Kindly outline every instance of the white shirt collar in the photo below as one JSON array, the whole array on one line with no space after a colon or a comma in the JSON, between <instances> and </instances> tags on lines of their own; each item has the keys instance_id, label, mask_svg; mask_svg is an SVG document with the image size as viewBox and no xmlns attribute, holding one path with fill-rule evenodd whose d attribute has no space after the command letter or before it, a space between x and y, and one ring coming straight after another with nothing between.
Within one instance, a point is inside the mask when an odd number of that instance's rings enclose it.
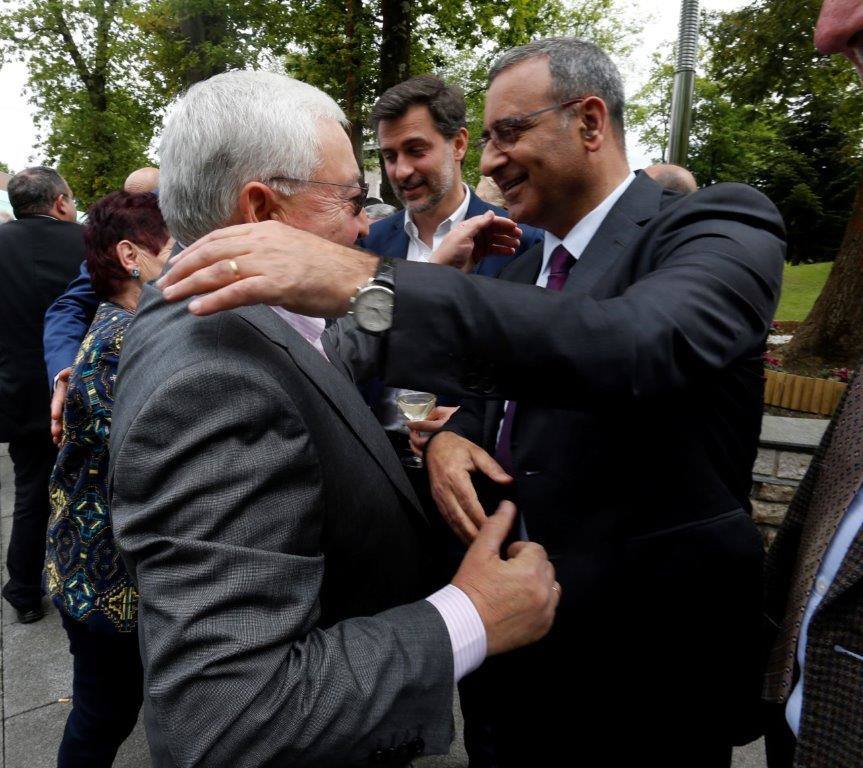
<instances>
[{"instance_id":1,"label":"white shirt collar","mask_svg":"<svg viewBox=\"0 0 863 768\"><path fill-rule=\"evenodd\" d=\"M470 203L470 189L463 181L464 198L458 207L445 219L439 224L433 236L433 244L431 249L420 240L418 230L411 216L409 209L405 209L404 229L410 241L408 256L408 260L419 260L412 257L412 253L425 253L425 258L418 258L427 262L429 256L434 252L443 238L451 231L452 227L464 220Z\"/></svg>"},{"instance_id":2,"label":"white shirt collar","mask_svg":"<svg viewBox=\"0 0 863 768\"><path fill-rule=\"evenodd\" d=\"M547 284L551 254L558 245L563 244L576 261L578 260L612 208L636 177L634 172L630 172L622 182L595 208L581 219L565 236L562 240L548 231L544 232L543 258L542 265L537 283L543 287Z\"/></svg>"}]
</instances>

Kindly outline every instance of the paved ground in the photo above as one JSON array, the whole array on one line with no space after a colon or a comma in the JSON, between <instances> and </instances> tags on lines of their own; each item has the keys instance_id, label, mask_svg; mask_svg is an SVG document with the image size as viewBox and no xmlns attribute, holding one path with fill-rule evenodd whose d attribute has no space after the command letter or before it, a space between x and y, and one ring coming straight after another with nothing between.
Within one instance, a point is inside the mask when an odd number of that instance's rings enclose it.
<instances>
[{"instance_id":1,"label":"paved ground","mask_svg":"<svg viewBox=\"0 0 863 768\"><path fill-rule=\"evenodd\" d=\"M1 599L3 620L0 624L0 644L2 648L2 677L0 681L0 720L0 768L53 768L56 764L56 751L70 706L71 684L71 662L65 635L56 612L46 599L45 606L51 612L37 624L21 625L16 621L14 611ZM13 494L12 471L6 445L0 445L0 567L5 582L5 557L11 525ZM115 764L115 768L145 768L150 765L141 722L121 749ZM417 763L417 768L465 768L467 761L459 733L450 755L423 759ZM759 742L735 752L733 768L765 768L763 748ZM460 714L456 706L455 715L460 732Z\"/></svg>"}]
</instances>

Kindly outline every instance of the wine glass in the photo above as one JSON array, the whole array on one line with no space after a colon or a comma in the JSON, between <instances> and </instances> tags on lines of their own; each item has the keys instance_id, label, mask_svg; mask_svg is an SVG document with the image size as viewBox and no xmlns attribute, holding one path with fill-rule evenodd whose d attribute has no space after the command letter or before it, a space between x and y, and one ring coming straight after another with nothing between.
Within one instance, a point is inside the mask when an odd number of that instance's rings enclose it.
<instances>
[{"instance_id":1,"label":"wine glass","mask_svg":"<svg viewBox=\"0 0 863 768\"><path fill-rule=\"evenodd\" d=\"M401 390L396 399L397 407L405 419L409 421L417 421L426 419L435 407L436 403L436 396L430 393L408 390ZM421 458L411 453L401 459L403 464L409 467L420 468L424 465Z\"/></svg>"}]
</instances>

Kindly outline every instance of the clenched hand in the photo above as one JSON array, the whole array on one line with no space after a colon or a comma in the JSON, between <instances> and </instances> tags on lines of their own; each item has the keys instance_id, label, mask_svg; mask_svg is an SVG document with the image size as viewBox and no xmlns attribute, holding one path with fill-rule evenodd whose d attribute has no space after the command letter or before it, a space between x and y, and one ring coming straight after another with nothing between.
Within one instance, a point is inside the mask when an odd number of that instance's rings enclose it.
<instances>
[{"instance_id":1,"label":"clenched hand","mask_svg":"<svg viewBox=\"0 0 863 768\"><path fill-rule=\"evenodd\" d=\"M543 547L536 543L519 541L511 544L507 551L507 559L500 559L500 548L514 522L516 511L514 504L504 501L494 515L486 519L451 582L469 596L478 612L486 630L487 653L491 655L508 651L541 639L551 628L561 594L561 587L555 580L555 572Z\"/></svg>"}]
</instances>

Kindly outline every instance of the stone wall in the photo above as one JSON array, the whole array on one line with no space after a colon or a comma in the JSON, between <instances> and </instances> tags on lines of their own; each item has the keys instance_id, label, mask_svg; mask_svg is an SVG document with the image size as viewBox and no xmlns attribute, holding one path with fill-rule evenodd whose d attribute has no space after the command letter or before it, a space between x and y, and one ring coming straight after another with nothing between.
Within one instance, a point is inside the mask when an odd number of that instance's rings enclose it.
<instances>
[{"instance_id":1,"label":"stone wall","mask_svg":"<svg viewBox=\"0 0 863 768\"><path fill-rule=\"evenodd\" d=\"M827 419L812 419L781 417L764 415L757 458L753 470L753 485L752 490L753 518L764 536L765 546L769 546L784 518L789 503L806 471L828 423Z\"/></svg>"}]
</instances>

